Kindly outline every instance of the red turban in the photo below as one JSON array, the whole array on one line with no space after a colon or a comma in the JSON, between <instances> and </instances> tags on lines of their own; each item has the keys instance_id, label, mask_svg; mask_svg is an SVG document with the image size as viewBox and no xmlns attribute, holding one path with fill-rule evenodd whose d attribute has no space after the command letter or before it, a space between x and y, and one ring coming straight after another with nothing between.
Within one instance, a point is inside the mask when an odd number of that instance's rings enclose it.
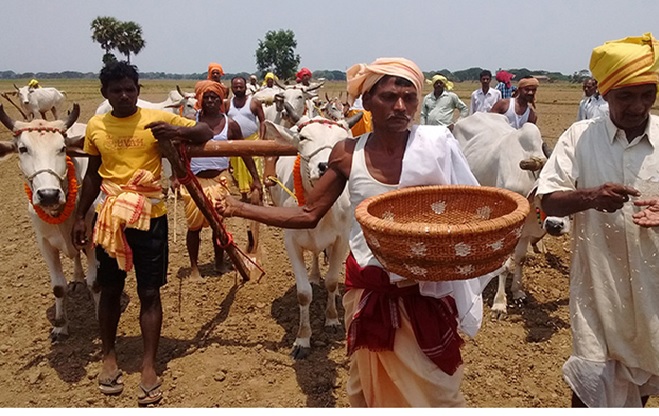
<instances>
[{"instance_id":1,"label":"red turban","mask_svg":"<svg viewBox=\"0 0 659 416\"><path fill-rule=\"evenodd\" d=\"M508 88L511 86L511 81L515 76L515 75L503 70L496 72L495 79L498 81L505 83Z\"/></svg>"},{"instance_id":2,"label":"red turban","mask_svg":"<svg viewBox=\"0 0 659 416\"><path fill-rule=\"evenodd\" d=\"M301 82L303 76L307 75L311 77L312 76L312 72L307 68L305 67L296 73L296 80L297 82Z\"/></svg>"}]
</instances>

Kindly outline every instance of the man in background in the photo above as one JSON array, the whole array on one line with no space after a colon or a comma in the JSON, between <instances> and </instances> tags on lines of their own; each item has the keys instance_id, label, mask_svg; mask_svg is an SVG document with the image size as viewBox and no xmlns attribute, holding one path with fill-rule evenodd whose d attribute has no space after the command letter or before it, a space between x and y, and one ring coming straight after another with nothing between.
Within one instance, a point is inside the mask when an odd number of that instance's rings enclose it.
<instances>
[{"instance_id":1,"label":"man in background","mask_svg":"<svg viewBox=\"0 0 659 416\"><path fill-rule=\"evenodd\" d=\"M472 91L470 102L470 115L476 112L488 112L498 101L502 99L501 92L496 89L490 88L490 84L492 77L490 70L483 70L480 74L481 87L473 92Z\"/></svg>"},{"instance_id":2,"label":"man in background","mask_svg":"<svg viewBox=\"0 0 659 416\"><path fill-rule=\"evenodd\" d=\"M420 124L425 125L439 125L451 127L455 121L455 110L459 110L459 115L458 119L466 117L469 111L468 107L455 93L451 92L454 84L441 74L437 74L430 80L425 81L433 85L434 90L424 97L421 109L420 120Z\"/></svg>"}]
</instances>

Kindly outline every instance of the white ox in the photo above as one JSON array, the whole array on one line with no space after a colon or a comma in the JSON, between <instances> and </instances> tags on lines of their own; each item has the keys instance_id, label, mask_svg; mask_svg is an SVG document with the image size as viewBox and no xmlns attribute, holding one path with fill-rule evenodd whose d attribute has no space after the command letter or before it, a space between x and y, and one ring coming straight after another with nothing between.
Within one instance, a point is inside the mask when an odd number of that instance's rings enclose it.
<instances>
[{"instance_id":1,"label":"white ox","mask_svg":"<svg viewBox=\"0 0 659 416\"><path fill-rule=\"evenodd\" d=\"M50 110L56 120L57 118L57 106L64 102L65 98L65 94L54 88L47 87L33 88L28 86L18 87L14 84L21 106L25 111L25 115L29 121L35 118L47 119L46 114Z\"/></svg>"},{"instance_id":2,"label":"white ox","mask_svg":"<svg viewBox=\"0 0 659 416\"><path fill-rule=\"evenodd\" d=\"M37 243L49 270L51 285L55 298L55 320L50 339L56 341L68 334L68 320L66 310L67 280L64 274L60 257L60 252L75 261L73 275L75 284L85 282L93 297L97 314L100 295L100 289L96 283L96 260L90 237L86 239L91 242L84 249L86 256L86 275L83 271L81 253L73 246L71 235L76 208L80 197L79 193L75 195L75 205L72 212L67 212L67 201L71 196L71 182L67 175L72 174L67 166L66 154L67 146L84 137L85 124L74 123L80 112L80 107L74 103L74 108L66 122L59 120L52 121L36 120L29 122L15 121L4 112L4 108L0 105L0 122L13 132L15 138L10 142L0 142L0 160L13 153L18 153L20 168L32 193L32 199L28 201L28 211L34 227ZM88 158L71 158L75 169L75 179L78 184L82 183L88 162ZM90 231L94 209L92 207L87 214L85 220ZM66 216L64 221L58 221L61 216Z\"/></svg>"},{"instance_id":3,"label":"white ox","mask_svg":"<svg viewBox=\"0 0 659 416\"><path fill-rule=\"evenodd\" d=\"M534 187L538 173L546 161L546 157L542 150L543 141L539 130L535 124L526 123L518 130L509 125L505 116L499 114L478 112L455 123L453 134L458 141L473 173L481 185L508 189L529 198L531 209L522 230L522 235L513 255L514 267L511 289L514 301L521 302L526 298L522 281L522 270L530 244L535 245L548 232L552 235L559 235L569 232L569 218L548 217L541 223L538 218L540 204L535 196ZM512 266L510 258L506 263L506 269L499 277L499 283L492 307L492 315L498 319L507 313L507 302L505 287L507 275L511 273Z\"/></svg>"},{"instance_id":4,"label":"white ox","mask_svg":"<svg viewBox=\"0 0 659 416\"><path fill-rule=\"evenodd\" d=\"M279 86L283 91L275 93L275 89L268 89L257 92L253 96L263 104L264 115L265 119L286 127L291 127L304 115L311 118L318 115L311 99L315 97L313 91L323 85L321 83L311 87L291 86Z\"/></svg>"},{"instance_id":5,"label":"white ox","mask_svg":"<svg viewBox=\"0 0 659 416\"><path fill-rule=\"evenodd\" d=\"M321 281L317 258L319 253L326 251L328 258L328 270L324 279L328 297L325 314L325 327L336 331L340 325L336 305L339 275L348 250L349 230L352 216L347 187L332 207L313 229L284 229L284 244L290 259L296 282L297 297L300 311L299 327L291 355L296 359L306 358L311 350L310 339L312 335L309 310L312 299L312 282L317 284ZM266 139L297 146L300 157L300 171L305 197L309 194L314 184L326 170L330 152L335 144L351 136L349 128L356 123L356 119L333 123L321 117L310 119L304 117L297 126L291 129L266 121ZM288 189L294 189L294 167L296 156L280 157L276 167L277 177ZM278 186L271 189L274 205L279 206L296 206L298 201ZM313 254L311 272L308 274L304 259L304 251L309 251Z\"/></svg>"}]
</instances>

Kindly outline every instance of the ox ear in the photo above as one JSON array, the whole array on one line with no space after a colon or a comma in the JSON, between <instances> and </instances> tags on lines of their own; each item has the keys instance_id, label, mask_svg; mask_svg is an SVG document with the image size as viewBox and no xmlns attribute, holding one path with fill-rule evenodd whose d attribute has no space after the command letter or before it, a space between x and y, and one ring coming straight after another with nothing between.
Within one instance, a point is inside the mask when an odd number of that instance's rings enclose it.
<instances>
[{"instance_id":1,"label":"ox ear","mask_svg":"<svg viewBox=\"0 0 659 416\"><path fill-rule=\"evenodd\" d=\"M5 159L7 158L14 153L17 153L17 149L16 144L12 141L0 141L0 161Z\"/></svg>"},{"instance_id":2,"label":"ox ear","mask_svg":"<svg viewBox=\"0 0 659 416\"><path fill-rule=\"evenodd\" d=\"M284 145L292 145L297 147L299 143L299 133L290 129L274 123L269 120L265 120L265 135L264 139L269 140L274 140L276 143Z\"/></svg>"}]
</instances>

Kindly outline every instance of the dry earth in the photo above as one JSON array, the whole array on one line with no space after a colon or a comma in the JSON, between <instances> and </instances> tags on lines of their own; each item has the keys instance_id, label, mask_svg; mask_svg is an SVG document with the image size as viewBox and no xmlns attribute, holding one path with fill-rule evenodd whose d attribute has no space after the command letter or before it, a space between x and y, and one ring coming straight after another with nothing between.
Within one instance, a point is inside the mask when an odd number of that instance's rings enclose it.
<instances>
[{"instance_id":1,"label":"dry earth","mask_svg":"<svg viewBox=\"0 0 659 416\"><path fill-rule=\"evenodd\" d=\"M345 391L348 362L345 352L344 334L330 335L323 332L324 289L315 287L312 312L313 352L308 359L295 362L289 355L299 320L293 274L281 241L282 230L263 226L261 235L267 274L260 280L242 284L234 272L219 276L212 271L209 233L204 232L201 255L202 281L188 279L189 268L185 245L185 225L181 207L170 201L170 263L169 284L163 288L164 320L158 367L164 378L164 407L348 407ZM67 308L71 322L69 339L52 345L48 337L54 315L54 303L46 267L38 251L27 211L22 178L15 156L0 164L0 181L4 195L0 218L0 285L6 289L0 295L0 405L6 407L131 407L136 405L136 387L139 381L139 360L142 350L137 316L139 308L132 274L126 289L128 302L119 327L118 353L127 389L118 397L106 397L98 392L96 379L100 366L100 343L91 300L83 287L73 291ZM510 306L508 320L490 321L488 305L482 331L462 349L466 370L463 390L470 407L568 407L570 391L562 380L560 367L571 351L568 305L569 238L546 238L547 254L533 254L524 273L529 299L523 307ZM580 94L578 85L542 85L538 104L542 134L551 144L574 119ZM83 104L82 122L89 118L101 99L96 81L52 81L43 84L68 90L68 100ZM160 100L176 83L146 81L142 98ZM244 243L244 222L230 218L228 224L239 243ZM457 84L457 92L468 103L469 92L477 87L476 83ZM485 292L485 302L490 306L496 288L494 280ZM193 81L181 81L182 88L192 90ZM0 90L11 91L11 83L0 82ZM342 88L341 84L329 85L330 94ZM65 260L65 266L70 276L72 262ZM9 134L3 130L0 139L9 140ZM649 405L656 407L659 403L653 398ZM18 115L4 102L14 118Z\"/></svg>"}]
</instances>

